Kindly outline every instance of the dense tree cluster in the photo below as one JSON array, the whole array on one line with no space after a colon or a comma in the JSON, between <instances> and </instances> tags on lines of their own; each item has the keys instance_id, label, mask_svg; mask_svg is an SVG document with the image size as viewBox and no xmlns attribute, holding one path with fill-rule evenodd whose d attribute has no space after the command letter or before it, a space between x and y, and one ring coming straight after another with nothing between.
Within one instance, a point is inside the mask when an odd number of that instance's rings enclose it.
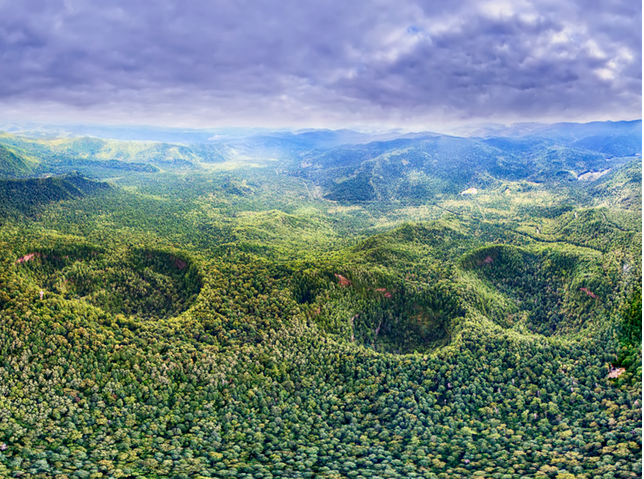
<instances>
[{"instance_id":1,"label":"dense tree cluster","mask_svg":"<svg viewBox=\"0 0 644 479\"><path fill-rule=\"evenodd\" d=\"M624 478L641 476L641 260L634 252L642 237L635 210L578 205L560 187L489 183L501 192L489 204L452 196L431 212L435 221L412 222L417 206L370 199L348 206L315 197L301 179L251 170L228 175L145 173L128 179L127 188L103 187L75 175L63 181L94 188L80 194L38 199L38 215L11 205L0 228L0 477L105 477L376 478ZM506 198L525 187L553 200L532 217L523 195L514 203ZM107 146L88 140L77 147L86 150ZM37 185L60 185L63 179L37 180ZM627 371L613 380L608 373L621 366Z\"/></svg>"}]
</instances>

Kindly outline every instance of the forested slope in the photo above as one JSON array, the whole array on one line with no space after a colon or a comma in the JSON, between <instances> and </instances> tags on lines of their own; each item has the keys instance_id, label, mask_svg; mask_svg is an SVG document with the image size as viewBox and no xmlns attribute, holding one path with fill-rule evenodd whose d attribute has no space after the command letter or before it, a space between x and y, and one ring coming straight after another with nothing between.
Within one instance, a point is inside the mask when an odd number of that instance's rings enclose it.
<instances>
[{"instance_id":1,"label":"forested slope","mask_svg":"<svg viewBox=\"0 0 644 479\"><path fill-rule=\"evenodd\" d=\"M0 474L12 477L299 477L550 478L641 477L641 164L631 159L594 180L570 182L555 178L541 183L517 175L524 155L502 175L487 170L476 194L465 194L446 176L424 182L418 198L384 194L377 183L368 198L329 198L324 181L294 172L293 163L239 164L239 157L202 161L180 146L173 150L200 167L166 169L165 148L151 150L142 164L160 164L157 172L136 171L102 182L75 175L0 181L4 209L0 235ZM102 141L60 141L86 163L100 161L81 154L106 147ZM380 170L390 193L410 183L392 171ZM277 150L279 143L254 141L247 151L268 145ZM227 150L200 150L223 155Z\"/></svg>"}]
</instances>

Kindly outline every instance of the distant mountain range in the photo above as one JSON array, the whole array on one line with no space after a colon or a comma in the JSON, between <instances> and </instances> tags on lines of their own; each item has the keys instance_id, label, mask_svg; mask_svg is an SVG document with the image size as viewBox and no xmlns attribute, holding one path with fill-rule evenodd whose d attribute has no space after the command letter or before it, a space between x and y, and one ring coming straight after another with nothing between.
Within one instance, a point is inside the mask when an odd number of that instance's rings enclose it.
<instances>
[{"instance_id":1,"label":"distant mountain range","mask_svg":"<svg viewBox=\"0 0 644 479\"><path fill-rule=\"evenodd\" d=\"M565 182L590 179L641 156L642 148L642 123L638 121L542 124L528 123L509 126L493 125L457 131L462 136L439 134L430 132L404 133L397 131L367 133L350 130L303 130L295 131L256 129L191 130L149 127L128 127L25 125L1 125L8 133L0 134L0 177L22 177L62 174L77 171L100 180L124 172L154 173L163 170L204 168L213 163L249 161L279 168L283 173L311 181L320 188L325 198L341 202L370 201L374 199L427 199L429 194L453 194L471 187L481 187L496 181Z\"/></svg>"},{"instance_id":2,"label":"distant mountain range","mask_svg":"<svg viewBox=\"0 0 644 479\"><path fill-rule=\"evenodd\" d=\"M241 140L253 137L264 138L268 137L286 141L303 146L319 148L331 148L346 144L361 144L376 141L384 141L400 138L417 138L425 136L435 136L440 134L427 131L415 132L405 132L401 130L385 130L377 132L364 132L347 129L334 130L322 129L281 129L232 127L228 128L196 129L130 125L102 125L48 124L29 122L0 122L0 130L11 134L43 138L66 138L87 136L105 139L129 141L141 141L189 144ZM446 136L478 138L538 136L543 137L577 139L592 136L641 134L641 120L630 121L577 123L563 123L547 124L530 122L518 123L507 126L502 124L492 123L464 126L450 130Z\"/></svg>"}]
</instances>

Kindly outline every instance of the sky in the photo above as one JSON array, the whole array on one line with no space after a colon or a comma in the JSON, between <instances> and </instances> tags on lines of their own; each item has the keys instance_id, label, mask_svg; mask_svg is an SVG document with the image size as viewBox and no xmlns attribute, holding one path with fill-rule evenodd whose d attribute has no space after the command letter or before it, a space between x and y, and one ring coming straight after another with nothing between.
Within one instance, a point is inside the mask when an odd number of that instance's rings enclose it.
<instances>
[{"instance_id":1,"label":"sky","mask_svg":"<svg viewBox=\"0 0 644 479\"><path fill-rule=\"evenodd\" d=\"M396 127L412 129L485 122L628 120L642 117L642 4L636 0L448 0L306 0L181 0L100 0L0 0L0 119L150 125L201 128L229 126L296 127Z\"/></svg>"}]
</instances>

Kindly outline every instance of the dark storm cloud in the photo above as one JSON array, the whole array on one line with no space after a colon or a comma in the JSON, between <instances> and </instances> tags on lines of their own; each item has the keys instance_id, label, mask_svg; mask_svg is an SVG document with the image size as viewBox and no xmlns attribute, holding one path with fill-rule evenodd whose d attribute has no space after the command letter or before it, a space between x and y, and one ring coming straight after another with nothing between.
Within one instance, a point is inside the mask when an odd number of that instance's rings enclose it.
<instances>
[{"instance_id":1,"label":"dark storm cloud","mask_svg":"<svg viewBox=\"0 0 644 479\"><path fill-rule=\"evenodd\" d=\"M585 1L493 2L471 1L328 1L316 3L297 1L198 1L44 1L0 2L0 103L6 111L32 111L47 107L53 113L81 115L85 112L101 112L116 119L218 123L334 123L423 122L429 119L482 118L524 118L636 117L641 110L641 3L632 1L592 2Z\"/></svg>"}]
</instances>

